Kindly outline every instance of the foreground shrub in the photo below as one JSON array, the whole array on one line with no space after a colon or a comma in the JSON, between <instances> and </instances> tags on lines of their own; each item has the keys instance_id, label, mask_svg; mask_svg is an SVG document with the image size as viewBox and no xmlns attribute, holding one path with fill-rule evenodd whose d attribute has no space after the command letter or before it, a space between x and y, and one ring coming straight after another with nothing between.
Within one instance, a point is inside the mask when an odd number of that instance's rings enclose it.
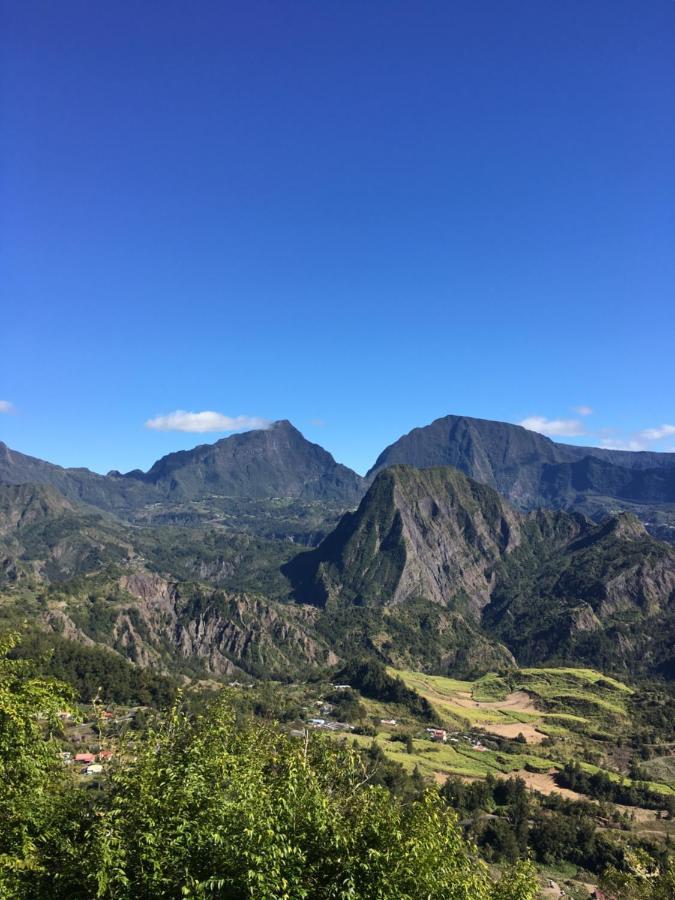
<instances>
[{"instance_id":1,"label":"foreground shrub","mask_svg":"<svg viewBox=\"0 0 675 900\"><path fill-rule=\"evenodd\" d=\"M362 755L316 735L304 741L290 738L271 726L237 722L226 701L218 701L206 715L193 721L177 710L159 727L147 734L131 759L113 777L105 804L91 815L85 836L73 854L73 841L53 845L44 866L60 874L34 889L49 897L156 898L254 898L258 900L318 900L436 898L447 900L529 900L537 895L528 865L516 870L496 887L472 846L463 839L454 814L432 790L416 802L405 803L381 787L373 786Z\"/></svg>"}]
</instances>

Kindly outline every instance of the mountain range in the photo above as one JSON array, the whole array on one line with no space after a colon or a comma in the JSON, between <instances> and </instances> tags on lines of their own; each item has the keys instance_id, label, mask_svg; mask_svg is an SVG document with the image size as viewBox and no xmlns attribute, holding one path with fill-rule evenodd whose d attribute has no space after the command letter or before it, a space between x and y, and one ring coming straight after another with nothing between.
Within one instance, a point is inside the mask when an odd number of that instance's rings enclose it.
<instances>
[{"instance_id":1,"label":"mountain range","mask_svg":"<svg viewBox=\"0 0 675 900\"><path fill-rule=\"evenodd\" d=\"M480 644L489 637L492 659L501 643L523 664L573 658L588 664L670 671L674 664L675 547L651 537L636 517L622 512L597 524L579 513L545 510L521 513L493 489L477 482L450 466L419 470L409 466L394 466L380 472L357 510L344 516L334 531L316 548L297 555L281 568L292 583L295 600L320 607L332 615L347 610L376 610L384 622L404 608L434 605L461 623L470 641ZM447 660L439 657L436 666L448 669Z\"/></svg>"},{"instance_id":2,"label":"mountain range","mask_svg":"<svg viewBox=\"0 0 675 900\"><path fill-rule=\"evenodd\" d=\"M362 651L398 666L438 672L476 672L528 663L574 661L612 670L675 676L673 605L675 598L675 547L657 538L673 536L675 454L635 453L562 445L515 425L451 416L411 432L384 450L365 479L348 469L286 421L161 458L146 472L96 474L85 469L66 469L0 446L0 626L26 621L79 642L106 646L138 663L174 672L215 676L240 672L279 677L302 677Z\"/></svg>"},{"instance_id":3,"label":"mountain range","mask_svg":"<svg viewBox=\"0 0 675 900\"><path fill-rule=\"evenodd\" d=\"M246 432L162 457L149 470L99 475L83 468L68 469L16 452L0 442L0 483L40 483L55 486L67 497L113 513L122 518L181 522L207 521L216 512L240 518L240 503L252 504L248 519L260 517L254 505L280 499L297 503L302 510L316 503L329 505L329 524L334 524L338 511L355 507L378 472L398 463L421 468L452 466L500 492L519 510L545 507L579 511L596 519L623 510L635 513L657 537L675 540L675 453L622 451L562 444L520 426L461 416L448 416L412 431L384 449L365 478L338 462L324 449L308 440L287 420L275 422L269 429ZM322 531L321 517L313 516L314 538ZM292 535L293 528L281 523L276 536Z\"/></svg>"},{"instance_id":4,"label":"mountain range","mask_svg":"<svg viewBox=\"0 0 675 900\"><path fill-rule=\"evenodd\" d=\"M528 510L543 507L577 510L595 518L623 509L634 513L662 538L675 538L675 453L614 450L557 443L542 435L516 425L460 416L446 416L403 436L383 451L368 474L369 478L389 465L402 464L423 468L444 465L454 466L472 478L496 489L519 509Z\"/></svg>"}]
</instances>

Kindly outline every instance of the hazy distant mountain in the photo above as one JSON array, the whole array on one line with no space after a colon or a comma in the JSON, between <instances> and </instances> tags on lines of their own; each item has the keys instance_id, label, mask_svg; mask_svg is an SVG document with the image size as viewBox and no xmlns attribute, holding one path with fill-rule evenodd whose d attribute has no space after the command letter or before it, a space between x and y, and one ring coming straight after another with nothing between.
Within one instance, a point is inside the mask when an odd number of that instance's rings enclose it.
<instances>
[{"instance_id":1,"label":"hazy distant mountain","mask_svg":"<svg viewBox=\"0 0 675 900\"><path fill-rule=\"evenodd\" d=\"M0 484L23 484L27 483L49 485L56 488L66 497L71 500L87 503L106 510L117 510L121 511L134 508L157 499L156 492L147 486L136 482L97 474L85 468L65 468L21 453L11 449L0 441Z\"/></svg>"},{"instance_id":2,"label":"hazy distant mountain","mask_svg":"<svg viewBox=\"0 0 675 900\"><path fill-rule=\"evenodd\" d=\"M675 526L675 453L635 452L560 444L520 426L488 420L450 415L404 435L380 454L368 477L391 465L403 464L423 468L450 464L473 478L496 489L518 508L527 510L543 506L578 510L597 518L610 511L632 510L662 537L669 537L668 525Z\"/></svg>"},{"instance_id":3,"label":"hazy distant mountain","mask_svg":"<svg viewBox=\"0 0 675 900\"><path fill-rule=\"evenodd\" d=\"M318 445L310 442L288 421L279 421L268 429L237 434L193 449L170 454L157 461L146 474L137 469L124 475L115 471L103 476L82 468L65 468L16 452L0 442L0 484L44 484L53 486L70 500L85 503L128 519L191 524L201 524L214 516L235 523L241 517L243 527L256 533L258 524L265 534L282 537L325 532L322 521L326 517L332 526L337 513L358 503L365 489L366 481L347 467L337 463L331 455ZM281 509L263 503L278 499L297 502L293 508ZM243 509L240 501L260 501L247 503ZM318 509L311 504L327 505Z\"/></svg>"},{"instance_id":4,"label":"hazy distant mountain","mask_svg":"<svg viewBox=\"0 0 675 900\"><path fill-rule=\"evenodd\" d=\"M387 610L379 622L401 617L401 608L425 602L443 608L463 623L464 660L472 660L472 642L484 652L485 641L504 642L520 661L539 662L556 658L602 660L607 667L667 668L672 657L673 605L675 598L675 548L650 537L636 518L621 514L598 525L578 514L542 510L527 514L517 512L496 491L449 467L422 469L394 465L378 475L356 512L346 514L335 530L317 548L299 555L283 568L293 585L296 599L332 611L363 607ZM439 639L430 629L429 642Z\"/></svg>"},{"instance_id":5,"label":"hazy distant mountain","mask_svg":"<svg viewBox=\"0 0 675 900\"><path fill-rule=\"evenodd\" d=\"M349 468L335 462L334 458L320 446L310 442L288 421L282 419L267 429L236 434L211 444L200 445L191 450L169 454L157 461L147 473L136 471L128 473L124 478L136 480L153 487L164 496L179 499L189 499L213 494L260 499L276 497L336 501L349 505L358 503L365 489L365 481Z\"/></svg>"}]
</instances>

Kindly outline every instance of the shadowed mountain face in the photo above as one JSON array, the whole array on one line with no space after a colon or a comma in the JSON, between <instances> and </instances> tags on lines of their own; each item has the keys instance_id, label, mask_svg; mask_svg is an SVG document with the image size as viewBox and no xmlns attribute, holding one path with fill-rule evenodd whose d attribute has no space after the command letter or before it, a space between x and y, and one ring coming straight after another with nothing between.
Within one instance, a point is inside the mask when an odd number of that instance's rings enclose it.
<instances>
[{"instance_id":1,"label":"shadowed mountain face","mask_svg":"<svg viewBox=\"0 0 675 900\"><path fill-rule=\"evenodd\" d=\"M85 469L67 469L11 450L0 443L0 483L11 484L32 483L52 485L66 497L127 517L148 504L173 504L217 497L259 500L277 498L334 503L343 508L355 505L364 493L365 480L350 469L337 463L329 453L319 446L308 441L288 421L279 421L266 430L237 434L211 444L168 455L157 461L147 473L136 470L124 475L115 472L102 476Z\"/></svg>"},{"instance_id":2,"label":"shadowed mountain face","mask_svg":"<svg viewBox=\"0 0 675 900\"><path fill-rule=\"evenodd\" d=\"M447 416L402 437L383 451L368 474L371 478L385 467L402 464L423 468L450 464L473 478L496 489L519 509L528 510L542 506L578 510L594 517L623 509L634 512L661 537L671 537L668 526L675 526L675 453L633 452L559 444L544 436L515 425L460 416Z\"/></svg>"},{"instance_id":3,"label":"shadowed mountain face","mask_svg":"<svg viewBox=\"0 0 675 900\"><path fill-rule=\"evenodd\" d=\"M319 546L292 559L282 569L293 585L295 599L321 607L330 612L351 607L395 609L422 602L437 604L455 614L476 638L503 642L522 661L603 657L610 668L647 657L651 669L672 665L672 606L675 601L675 548L652 538L637 519L624 513L597 524L578 514L542 510L528 514L518 513L497 492L448 467L423 469L395 465L379 474L356 512L346 514L335 530Z\"/></svg>"},{"instance_id":4,"label":"shadowed mountain face","mask_svg":"<svg viewBox=\"0 0 675 900\"><path fill-rule=\"evenodd\" d=\"M294 583L298 599L320 605L338 601L370 606L387 606L421 598L448 606L458 595L466 596L477 614L489 600L493 568L505 552L520 542L519 517L499 494L449 467L420 470L398 465L382 472L376 479L356 512L346 514L337 527L316 549L296 558L284 570Z\"/></svg>"},{"instance_id":5,"label":"shadowed mountain face","mask_svg":"<svg viewBox=\"0 0 675 900\"><path fill-rule=\"evenodd\" d=\"M350 469L337 463L331 455L318 445L310 442L288 421L283 420L275 423L268 429L237 434L214 443L167 455L156 462L147 473L130 472L124 478L139 481L157 490L164 496L185 499L217 494L258 499L276 497L336 501L351 505L358 503L364 491L365 481Z\"/></svg>"}]
</instances>

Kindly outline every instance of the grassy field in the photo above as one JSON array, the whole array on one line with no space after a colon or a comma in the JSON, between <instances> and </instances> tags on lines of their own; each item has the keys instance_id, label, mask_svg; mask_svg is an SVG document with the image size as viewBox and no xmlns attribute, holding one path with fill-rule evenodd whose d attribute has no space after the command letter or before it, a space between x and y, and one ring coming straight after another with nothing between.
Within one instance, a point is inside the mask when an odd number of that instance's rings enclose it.
<instances>
[{"instance_id":1,"label":"grassy field","mask_svg":"<svg viewBox=\"0 0 675 900\"><path fill-rule=\"evenodd\" d=\"M399 741L392 741L385 733L379 733L375 738L358 735L341 735L363 746L369 746L374 740L388 756L396 761L410 772L416 767L425 775L443 776L453 774L471 778L482 778L490 774L505 774L518 771L528 766L537 771L548 771L551 766L550 760L529 753L515 754L503 754L488 750L480 751L464 746L456 747L451 744L442 744L423 739L412 739L412 752L408 752L404 744Z\"/></svg>"},{"instance_id":2,"label":"grassy field","mask_svg":"<svg viewBox=\"0 0 675 900\"><path fill-rule=\"evenodd\" d=\"M642 767L650 777L660 782L666 783L675 789L675 755L669 756L656 757L644 763Z\"/></svg>"},{"instance_id":3,"label":"grassy field","mask_svg":"<svg viewBox=\"0 0 675 900\"><path fill-rule=\"evenodd\" d=\"M522 770L544 772L561 769L566 762L579 760L588 772L605 771L612 780L624 779L629 785L631 780L602 762L604 749L624 736L630 724L628 700L634 689L617 680L590 669L568 668L526 668L507 675L488 674L474 681L460 680L408 671L391 671L430 702L438 714L438 724L459 737L452 745L437 745L425 740L413 740L413 753L406 753L403 743L390 741L388 735L378 734L376 739L386 753L410 769L417 765L423 773L454 774L469 777L483 777L489 772L504 773ZM651 762L649 785L651 789L667 795L673 792L674 760L670 757ZM490 740L490 736L514 741L520 736L526 740L521 752L498 752ZM489 749L480 751L468 745L479 738L482 731Z\"/></svg>"}]
</instances>

